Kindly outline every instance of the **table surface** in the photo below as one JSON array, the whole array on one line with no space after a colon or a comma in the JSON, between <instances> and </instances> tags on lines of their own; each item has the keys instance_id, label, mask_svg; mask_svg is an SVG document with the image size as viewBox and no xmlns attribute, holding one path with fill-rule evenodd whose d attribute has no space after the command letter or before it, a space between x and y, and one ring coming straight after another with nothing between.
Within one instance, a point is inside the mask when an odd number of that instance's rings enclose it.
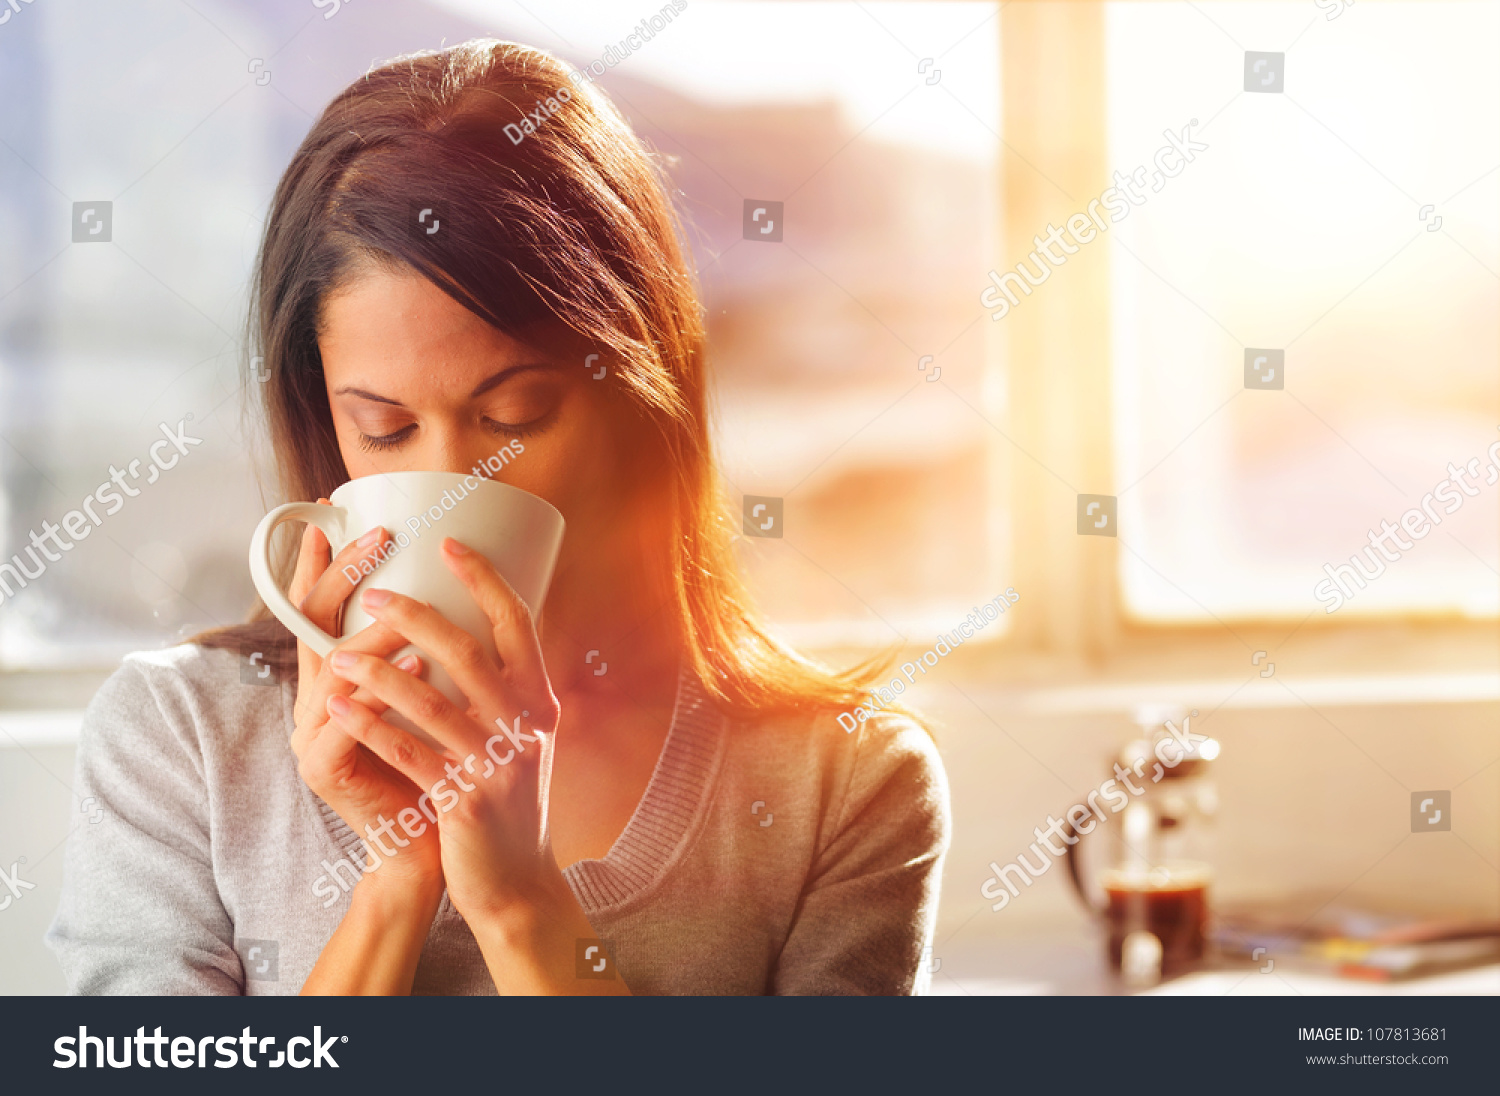
<instances>
[{"instance_id":1,"label":"table surface","mask_svg":"<svg viewBox=\"0 0 1500 1096\"><path fill-rule=\"evenodd\" d=\"M1258 965L1236 964L1230 969L1200 971L1170 979L1150 989L1137 990L1125 985L1108 970L1102 954L1102 943L1091 931L1042 934L938 947L930 993L941 996L1050 995L1176 995L1437 996L1500 995L1500 964L1388 982L1343 978L1321 971L1290 969L1283 963L1262 974Z\"/></svg>"}]
</instances>

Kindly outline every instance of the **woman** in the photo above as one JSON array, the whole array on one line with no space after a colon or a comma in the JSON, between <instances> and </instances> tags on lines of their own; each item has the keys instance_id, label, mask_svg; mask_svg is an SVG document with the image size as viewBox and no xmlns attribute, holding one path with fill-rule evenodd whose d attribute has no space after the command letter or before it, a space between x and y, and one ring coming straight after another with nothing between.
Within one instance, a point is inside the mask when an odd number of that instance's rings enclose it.
<instances>
[{"instance_id":1,"label":"woman","mask_svg":"<svg viewBox=\"0 0 1500 1096\"><path fill-rule=\"evenodd\" d=\"M376 589L362 595L376 623L323 661L266 615L164 652L131 655L91 704L80 744L77 791L104 806L106 824L79 828L70 842L62 905L49 937L75 993L908 993L920 990L949 828L946 783L932 742L910 717L883 712L846 734L835 717L863 701L873 668L832 675L767 636L733 575L732 537L709 454L703 320L659 171L601 93L549 55L513 44L477 41L396 60L362 77L329 106L296 153L276 192L260 255L254 310L271 438L287 497L323 499L349 478L408 469L467 471L505 445L518 453L498 478L552 502L568 522L562 553L538 622L483 557L445 539L443 557L493 622L498 662L424 603ZM536 743L419 833L380 829L443 775L450 760L380 717L394 708L459 758L520 717ZM338 555L309 527L295 559L291 598L331 634L352 588L343 568L381 553L388 531L373 530ZM410 640L443 665L473 704L460 712L427 684L419 660L393 667L385 658ZM272 688L240 666L254 653L296 678Z\"/></svg>"}]
</instances>

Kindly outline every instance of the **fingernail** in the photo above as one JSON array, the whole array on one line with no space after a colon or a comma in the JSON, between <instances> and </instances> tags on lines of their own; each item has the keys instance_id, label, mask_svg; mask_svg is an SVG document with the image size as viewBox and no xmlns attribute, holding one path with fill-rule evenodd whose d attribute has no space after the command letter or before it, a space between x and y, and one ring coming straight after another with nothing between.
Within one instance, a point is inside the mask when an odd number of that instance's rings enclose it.
<instances>
[{"instance_id":1,"label":"fingernail","mask_svg":"<svg viewBox=\"0 0 1500 1096\"><path fill-rule=\"evenodd\" d=\"M471 554L471 550L457 541L451 538L446 538L443 543L443 548L451 554L458 556L464 556Z\"/></svg>"},{"instance_id":2,"label":"fingernail","mask_svg":"<svg viewBox=\"0 0 1500 1096\"><path fill-rule=\"evenodd\" d=\"M351 703L347 698L341 695L336 694L329 697L327 703L327 707L331 715L338 716L345 716L351 711Z\"/></svg>"},{"instance_id":3,"label":"fingernail","mask_svg":"<svg viewBox=\"0 0 1500 1096\"><path fill-rule=\"evenodd\" d=\"M375 588L368 588L363 593L361 599L364 606L371 609L379 608L387 604L391 597L391 591Z\"/></svg>"},{"instance_id":4,"label":"fingernail","mask_svg":"<svg viewBox=\"0 0 1500 1096\"><path fill-rule=\"evenodd\" d=\"M409 655L395 663L402 671L415 672L419 664L417 656L413 655Z\"/></svg>"},{"instance_id":5,"label":"fingernail","mask_svg":"<svg viewBox=\"0 0 1500 1096\"><path fill-rule=\"evenodd\" d=\"M352 668L357 664L357 657L351 653L343 651L338 651L332 655L330 660L333 667L337 669L342 669L346 670Z\"/></svg>"},{"instance_id":6,"label":"fingernail","mask_svg":"<svg viewBox=\"0 0 1500 1096\"><path fill-rule=\"evenodd\" d=\"M358 547L367 547L376 543L382 532L381 528L377 527L372 529L358 539L356 543Z\"/></svg>"}]
</instances>

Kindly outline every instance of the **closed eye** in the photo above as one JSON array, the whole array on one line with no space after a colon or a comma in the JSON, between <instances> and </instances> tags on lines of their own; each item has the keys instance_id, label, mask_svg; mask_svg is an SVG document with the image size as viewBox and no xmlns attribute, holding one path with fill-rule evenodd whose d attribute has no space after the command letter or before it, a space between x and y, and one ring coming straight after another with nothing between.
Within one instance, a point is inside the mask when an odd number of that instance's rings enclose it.
<instances>
[{"instance_id":1,"label":"closed eye","mask_svg":"<svg viewBox=\"0 0 1500 1096\"><path fill-rule=\"evenodd\" d=\"M413 423L389 434L378 436L367 435L361 432L359 443L361 447L367 451L373 451L390 449L398 447L411 437L417 428L417 424Z\"/></svg>"},{"instance_id":2,"label":"closed eye","mask_svg":"<svg viewBox=\"0 0 1500 1096\"><path fill-rule=\"evenodd\" d=\"M483 424L493 435L521 437L530 435L550 423L555 407L527 422L516 424L502 422L486 417L482 419Z\"/></svg>"}]
</instances>

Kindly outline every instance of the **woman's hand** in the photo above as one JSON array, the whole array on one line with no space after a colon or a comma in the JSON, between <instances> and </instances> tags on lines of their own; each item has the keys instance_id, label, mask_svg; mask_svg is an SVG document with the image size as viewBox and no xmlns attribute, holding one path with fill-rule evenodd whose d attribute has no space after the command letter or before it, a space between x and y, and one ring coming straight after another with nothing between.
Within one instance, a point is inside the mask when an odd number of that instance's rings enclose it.
<instances>
[{"instance_id":1,"label":"woman's hand","mask_svg":"<svg viewBox=\"0 0 1500 1096\"><path fill-rule=\"evenodd\" d=\"M299 640L298 645L299 677L291 746L298 759L301 778L366 842L405 808L416 806L421 790L329 721L330 706L356 702L380 713L387 709L380 699L332 672L327 662ZM368 559L378 562L388 537L383 529L373 529L330 560L330 545L320 530L309 524L304 533L298 563L289 595L311 621L330 635L338 635L341 609L355 587L342 569ZM374 857L377 870L361 879L361 888L376 881L433 908L427 914L429 920L441 895L442 883L437 834L431 826L418 837L389 826L395 857ZM377 623L348 640L341 648L383 661L407 642L402 636ZM411 655L396 672L416 673L421 661Z\"/></svg>"},{"instance_id":2,"label":"woman's hand","mask_svg":"<svg viewBox=\"0 0 1500 1096\"><path fill-rule=\"evenodd\" d=\"M574 943L594 934L558 868L551 848L547 815L552 753L560 709L547 675L529 608L484 557L448 538L443 542L444 558L492 623L498 661L472 636L453 625L428 605L390 591L366 589L361 605L376 621L418 646L445 669L472 705L463 712L434 687L370 654L350 651L330 661L334 672L359 689L350 697L348 711L332 716L339 728L418 786L427 789L438 812L442 865L450 899L473 931L500 992L628 992L619 981L578 980L574 964ZM444 746L442 755L379 717L382 704L402 714Z\"/></svg>"}]
</instances>

